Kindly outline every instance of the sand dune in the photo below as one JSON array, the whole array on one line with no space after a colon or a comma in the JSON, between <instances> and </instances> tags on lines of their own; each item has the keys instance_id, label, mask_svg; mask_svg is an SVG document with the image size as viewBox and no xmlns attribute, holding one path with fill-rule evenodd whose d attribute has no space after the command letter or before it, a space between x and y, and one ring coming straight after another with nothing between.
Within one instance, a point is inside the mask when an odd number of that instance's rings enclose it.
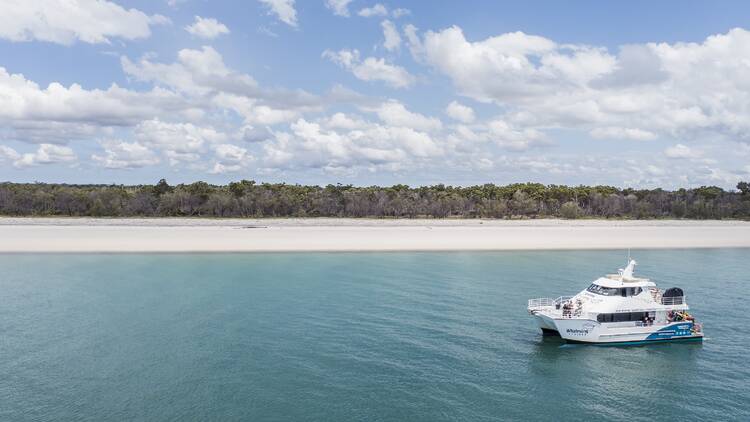
<instances>
[{"instance_id":1,"label":"sand dune","mask_svg":"<svg viewBox=\"0 0 750 422\"><path fill-rule=\"evenodd\" d=\"M657 221L553 220L389 220L345 219L234 219L230 220L178 219L0 218L0 252L250 252L273 251L394 251L584 249L750 247L750 222L726 221L689 221L661 220Z\"/></svg>"}]
</instances>

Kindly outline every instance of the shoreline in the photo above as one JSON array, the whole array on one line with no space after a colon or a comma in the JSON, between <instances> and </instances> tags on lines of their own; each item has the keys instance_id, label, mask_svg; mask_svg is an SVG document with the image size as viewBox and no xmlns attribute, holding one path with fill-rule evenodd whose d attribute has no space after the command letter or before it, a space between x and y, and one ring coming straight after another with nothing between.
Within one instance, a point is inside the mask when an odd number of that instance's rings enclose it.
<instances>
[{"instance_id":1,"label":"shoreline","mask_svg":"<svg viewBox=\"0 0 750 422\"><path fill-rule=\"evenodd\" d=\"M445 220L307 219L211 219L177 218L173 219L19 218L1 217L0 222L0 253L91 253L278 252L452 251L569 250L579 249L750 248L750 222L730 220Z\"/></svg>"},{"instance_id":2,"label":"shoreline","mask_svg":"<svg viewBox=\"0 0 750 422\"><path fill-rule=\"evenodd\" d=\"M592 218L570 219L547 218L501 219L463 218L367 218L334 217L232 218L200 217L44 217L29 216L17 217L0 216L0 226L106 226L141 227L216 227L269 226L292 227L371 227L450 226L463 227L480 226L524 227L597 226L621 226L656 227L673 226L684 227L707 226L750 226L750 220L710 219L705 220L685 219L606 219Z\"/></svg>"}]
</instances>

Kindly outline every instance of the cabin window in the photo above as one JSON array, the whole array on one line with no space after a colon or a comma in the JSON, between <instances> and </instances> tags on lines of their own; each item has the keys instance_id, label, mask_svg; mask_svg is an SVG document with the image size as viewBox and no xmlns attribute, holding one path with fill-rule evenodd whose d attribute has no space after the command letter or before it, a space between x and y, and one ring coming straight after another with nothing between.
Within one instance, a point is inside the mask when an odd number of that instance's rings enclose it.
<instances>
[{"instance_id":1,"label":"cabin window","mask_svg":"<svg viewBox=\"0 0 750 422\"><path fill-rule=\"evenodd\" d=\"M642 287L611 288L605 287L595 284L591 284L587 289L589 292L605 296L619 296L623 297L636 296L642 292Z\"/></svg>"},{"instance_id":2,"label":"cabin window","mask_svg":"<svg viewBox=\"0 0 750 422\"><path fill-rule=\"evenodd\" d=\"M605 313L597 315L597 321L601 323L616 322L622 322L643 321L649 313L647 312L623 312L619 313Z\"/></svg>"},{"instance_id":3,"label":"cabin window","mask_svg":"<svg viewBox=\"0 0 750 422\"><path fill-rule=\"evenodd\" d=\"M614 316L614 322L623 322L630 321L630 313L615 313Z\"/></svg>"},{"instance_id":4,"label":"cabin window","mask_svg":"<svg viewBox=\"0 0 750 422\"><path fill-rule=\"evenodd\" d=\"M620 289L616 288L609 288L605 287L595 284L591 284L587 289L589 292L605 296L615 296L620 295Z\"/></svg>"},{"instance_id":5,"label":"cabin window","mask_svg":"<svg viewBox=\"0 0 750 422\"><path fill-rule=\"evenodd\" d=\"M628 296L635 296L641 293L643 288L639 287L627 287L629 288L625 288L621 289L621 296L625 297Z\"/></svg>"}]
</instances>

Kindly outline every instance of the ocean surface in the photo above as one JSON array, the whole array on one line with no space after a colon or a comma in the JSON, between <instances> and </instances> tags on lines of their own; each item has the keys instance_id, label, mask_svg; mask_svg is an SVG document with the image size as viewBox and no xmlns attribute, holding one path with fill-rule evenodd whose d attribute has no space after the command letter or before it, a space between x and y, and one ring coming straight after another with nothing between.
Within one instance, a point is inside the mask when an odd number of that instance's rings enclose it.
<instances>
[{"instance_id":1,"label":"ocean surface","mask_svg":"<svg viewBox=\"0 0 750 422\"><path fill-rule=\"evenodd\" d=\"M91 255L0 255L0 421L218 420L371 421L600 420L629 421L674 420L750 421L750 305L750 250L746 249L631 251L640 264L635 273L653 278L661 287L683 287L694 315L702 322L708 339L702 344L663 344L635 347L565 346L559 339L543 338L525 309L527 298L575 294L597 277L626 265L626 251L459 253L352 253Z\"/></svg>"}]
</instances>

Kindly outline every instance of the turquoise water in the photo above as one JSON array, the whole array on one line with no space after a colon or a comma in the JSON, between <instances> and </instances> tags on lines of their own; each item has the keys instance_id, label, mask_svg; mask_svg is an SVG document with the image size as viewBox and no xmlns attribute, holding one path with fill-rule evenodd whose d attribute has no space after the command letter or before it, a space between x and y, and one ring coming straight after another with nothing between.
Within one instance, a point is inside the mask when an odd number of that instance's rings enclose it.
<instances>
[{"instance_id":1,"label":"turquoise water","mask_svg":"<svg viewBox=\"0 0 750 422\"><path fill-rule=\"evenodd\" d=\"M556 339L542 338L525 309L527 298L578 292L597 276L623 266L626 254L618 251L468 253L237 254L175 255L0 255L0 420L319 420L323 421L380 420L438 421L443 420L750 420L750 366L747 359L749 339L746 297L750 296L750 249L632 251L641 264L636 273L654 278L661 287L681 286L710 339L702 344L668 344L634 347L567 346Z\"/></svg>"}]
</instances>

